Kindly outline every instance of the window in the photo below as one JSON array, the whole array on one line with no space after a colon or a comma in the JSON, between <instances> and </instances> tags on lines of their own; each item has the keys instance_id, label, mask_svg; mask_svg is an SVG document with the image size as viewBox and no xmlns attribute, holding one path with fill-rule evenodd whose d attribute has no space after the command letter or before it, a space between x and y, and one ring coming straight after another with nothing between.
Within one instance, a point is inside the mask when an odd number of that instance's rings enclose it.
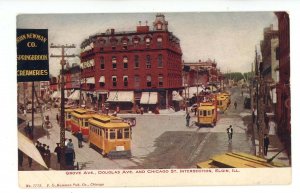
<instances>
[{"instance_id":1,"label":"window","mask_svg":"<svg viewBox=\"0 0 300 193\"><path fill-rule=\"evenodd\" d=\"M203 116L207 116L207 111L205 109L203 112Z\"/></svg>"},{"instance_id":2,"label":"window","mask_svg":"<svg viewBox=\"0 0 300 193\"><path fill-rule=\"evenodd\" d=\"M127 50L127 47L128 41L129 40L126 39L122 40L123 49L126 50Z\"/></svg>"},{"instance_id":3,"label":"window","mask_svg":"<svg viewBox=\"0 0 300 193\"><path fill-rule=\"evenodd\" d=\"M159 87L162 87L163 85L163 77L164 76L160 75L158 77L158 83Z\"/></svg>"},{"instance_id":4,"label":"window","mask_svg":"<svg viewBox=\"0 0 300 193\"><path fill-rule=\"evenodd\" d=\"M105 67L104 61L104 57L100 57L100 69L104 69Z\"/></svg>"},{"instance_id":5,"label":"window","mask_svg":"<svg viewBox=\"0 0 300 193\"><path fill-rule=\"evenodd\" d=\"M208 117L209 116L211 115L211 111L208 110L207 113Z\"/></svg>"},{"instance_id":6,"label":"window","mask_svg":"<svg viewBox=\"0 0 300 193\"><path fill-rule=\"evenodd\" d=\"M157 29L160 30L162 30L162 24L160 23L157 24Z\"/></svg>"},{"instance_id":7,"label":"window","mask_svg":"<svg viewBox=\"0 0 300 193\"><path fill-rule=\"evenodd\" d=\"M135 88L139 88L140 86L140 78L137 74L134 78L134 86Z\"/></svg>"},{"instance_id":8,"label":"window","mask_svg":"<svg viewBox=\"0 0 300 193\"><path fill-rule=\"evenodd\" d=\"M123 76L123 78L124 86L127 87L128 85L128 76Z\"/></svg>"},{"instance_id":9,"label":"window","mask_svg":"<svg viewBox=\"0 0 300 193\"><path fill-rule=\"evenodd\" d=\"M136 47L139 43L140 39L137 37L136 36L133 40L134 47L135 45Z\"/></svg>"},{"instance_id":10,"label":"window","mask_svg":"<svg viewBox=\"0 0 300 193\"><path fill-rule=\"evenodd\" d=\"M214 111L215 112L213 108L212 113L212 115L214 115Z\"/></svg>"},{"instance_id":11,"label":"window","mask_svg":"<svg viewBox=\"0 0 300 193\"><path fill-rule=\"evenodd\" d=\"M104 130L105 134L105 138L108 139L108 130L106 129Z\"/></svg>"},{"instance_id":12,"label":"window","mask_svg":"<svg viewBox=\"0 0 300 193\"><path fill-rule=\"evenodd\" d=\"M147 49L149 47L151 42L151 38L150 37L148 37L146 38L145 39Z\"/></svg>"},{"instance_id":13,"label":"window","mask_svg":"<svg viewBox=\"0 0 300 193\"><path fill-rule=\"evenodd\" d=\"M113 69L116 69L117 67L117 61L115 56L113 56L112 59L112 65Z\"/></svg>"},{"instance_id":14,"label":"window","mask_svg":"<svg viewBox=\"0 0 300 193\"><path fill-rule=\"evenodd\" d=\"M115 139L116 138L115 129L111 129L113 130L110 130L110 139Z\"/></svg>"},{"instance_id":15,"label":"window","mask_svg":"<svg viewBox=\"0 0 300 193\"><path fill-rule=\"evenodd\" d=\"M162 54L159 54L158 57L158 66L159 68L163 67L163 58Z\"/></svg>"},{"instance_id":16,"label":"window","mask_svg":"<svg viewBox=\"0 0 300 193\"><path fill-rule=\"evenodd\" d=\"M113 87L116 87L117 85L117 77L116 76L112 76L112 79Z\"/></svg>"},{"instance_id":17,"label":"window","mask_svg":"<svg viewBox=\"0 0 300 193\"><path fill-rule=\"evenodd\" d=\"M149 69L151 68L151 60L150 55L147 55L146 58L146 68Z\"/></svg>"},{"instance_id":18,"label":"window","mask_svg":"<svg viewBox=\"0 0 300 193\"><path fill-rule=\"evenodd\" d=\"M147 77L147 87L151 87L151 76L149 74Z\"/></svg>"},{"instance_id":19,"label":"window","mask_svg":"<svg viewBox=\"0 0 300 193\"><path fill-rule=\"evenodd\" d=\"M123 64L125 69L129 68L128 67L128 60L127 56L124 56L123 59Z\"/></svg>"},{"instance_id":20,"label":"window","mask_svg":"<svg viewBox=\"0 0 300 193\"><path fill-rule=\"evenodd\" d=\"M89 126L89 124L87 120L85 121L84 122L84 126L87 127Z\"/></svg>"},{"instance_id":21,"label":"window","mask_svg":"<svg viewBox=\"0 0 300 193\"><path fill-rule=\"evenodd\" d=\"M135 66L133 67L138 68L139 68L139 56L137 55L135 55L135 60L134 58L135 63L134 61Z\"/></svg>"},{"instance_id":22,"label":"window","mask_svg":"<svg viewBox=\"0 0 300 193\"><path fill-rule=\"evenodd\" d=\"M202 115L202 111L200 109L199 113L201 117Z\"/></svg>"},{"instance_id":23,"label":"window","mask_svg":"<svg viewBox=\"0 0 300 193\"><path fill-rule=\"evenodd\" d=\"M130 138L130 133L128 128L127 128L125 129L124 130L124 138L126 139Z\"/></svg>"},{"instance_id":24,"label":"window","mask_svg":"<svg viewBox=\"0 0 300 193\"><path fill-rule=\"evenodd\" d=\"M117 139L122 139L123 138L123 134L122 129L118 129L117 132Z\"/></svg>"},{"instance_id":25,"label":"window","mask_svg":"<svg viewBox=\"0 0 300 193\"><path fill-rule=\"evenodd\" d=\"M157 45L160 49L162 46L162 37L158 37L157 40Z\"/></svg>"}]
</instances>

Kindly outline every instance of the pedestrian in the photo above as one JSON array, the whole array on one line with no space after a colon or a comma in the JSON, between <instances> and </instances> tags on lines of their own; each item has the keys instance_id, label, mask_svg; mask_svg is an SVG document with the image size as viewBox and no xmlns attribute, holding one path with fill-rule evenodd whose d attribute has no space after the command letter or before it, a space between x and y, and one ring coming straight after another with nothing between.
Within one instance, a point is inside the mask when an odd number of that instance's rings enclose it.
<instances>
[{"instance_id":1,"label":"pedestrian","mask_svg":"<svg viewBox=\"0 0 300 193\"><path fill-rule=\"evenodd\" d=\"M140 109L141 114L142 116L144 112L144 108L142 106Z\"/></svg>"},{"instance_id":2,"label":"pedestrian","mask_svg":"<svg viewBox=\"0 0 300 193\"><path fill-rule=\"evenodd\" d=\"M60 143L56 143L57 145L57 146L54 150L54 151L57 155L57 163L60 163L61 154L61 150Z\"/></svg>"},{"instance_id":3,"label":"pedestrian","mask_svg":"<svg viewBox=\"0 0 300 193\"><path fill-rule=\"evenodd\" d=\"M235 110L237 107L237 102L235 100L234 104Z\"/></svg>"},{"instance_id":4,"label":"pedestrian","mask_svg":"<svg viewBox=\"0 0 300 193\"><path fill-rule=\"evenodd\" d=\"M27 113L26 108L26 106L23 111L23 114L26 118Z\"/></svg>"},{"instance_id":5,"label":"pedestrian","mask_svg":"<svg viewBox=\"0 0 300 193\"><path fill-rule=\"evenodd\" d=\"M49 147L50 146L46 146L44 153L44 155L45 159L44 159L46 164L48 167L49 169L50 167L51 153Z\"/></svg>"},{"instance_id":6,"label":"pedestrian","mask_svg":"<svg viewBox=\"0 0 300 193\"><path fill-rule=\"evenodd\" d=\"M26 136L29 136L29 131L30 125L29 127L29 122L28 122L24 129L25 131Z\"/></svg>"},{"instance_id":7,"label":"pedestrian","mask_svg":"<svg viewBox=\"0 0 300 193\"><path fill-rule=\"evenodd\" d=\"M231 142L232 141L233 131L232 125L230 125L228 129L227 127L228 141Z\"/></svg>"},{"instance_id":8,"label":"pedestrian","mask_svg":"<svg viewBox=\"0 0 300 193\"><path fill-rule=\"evenodd\" d=\"M189 127L190 123L190 118L191 118L189 113L187 113L186 116L186 126Z\"/></svg>"},{"instance_id":9,"label":"pedestrian","mask_svg":"<svg viewBox=\"0 0 300 193\"><path fill-rule=\"evenodd\" d=\"M78 147L81 148L83 147L82 143L83 139L82 131L80 129L79 132L77 134L78 143Z\"/></svg>"},{"instance_id":10,"label":"pedestrian","mask_svg":"<svg viewBox=\"0 0 300 193\"><path fill-rule=\"evenodd\" d=\"M72 138L71 140L70 138L67 144L67 148L74 149L74 146L72 142Z\"/></svg>"},{"instance_id":11,"label":"pedestrian","mask_svg":"<svg viewBox=\"0 0 300 193\"><path fill-rule=\"evenodd\" d=\"M40 146L40 150L41 148L40 152L44 160L45 160L45 154L46 148L46 144L44 144Z\"/></svg>"},{"instance_id":12,"label":"pedestrian","mask_svg":"<svg viewBox=\"0 0 300 193\"><path fill-rule=\"evenodd\" d=\"M30 168L32 167L32 159L29 155L28 158L29 169Z\"/></svg>"},{"instance_id":13,"label":"pedestrian","mask_svg":"<svg viewBox=\"0 0 300 193\"><path fill-rule=\"evenodd\" d=\"M59 116L57 112L56 116L57 124L59 124Z\"/></svg>"},{"instance_id":14,"label":"pedestrian","mask_svg":"<svg viewBox=\"0 0 300 193\"><path fill-rule=\"evenodd\" d=\"M18 151L18 159L19 167L22 167L23 161L23 153L19 148Z\"/></svg>"},{"instance_id":15,"label":"pedestrian","mask_svg":"<svg viewBox=\"0 0 300 193\"><path fill-rule=\"evenodd\" d=\"M268 149L269 143L270 143L269 138L267 134L265 134L264 137L264 155L267 156Z\"/></svg>"}]
</instances>

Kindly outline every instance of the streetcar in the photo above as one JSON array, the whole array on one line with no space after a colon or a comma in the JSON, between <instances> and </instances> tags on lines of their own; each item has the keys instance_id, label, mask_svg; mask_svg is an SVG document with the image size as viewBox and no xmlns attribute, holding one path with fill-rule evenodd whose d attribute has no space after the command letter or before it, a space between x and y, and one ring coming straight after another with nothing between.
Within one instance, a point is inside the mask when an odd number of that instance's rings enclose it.
<instances>
[{"instance_id":1,"label":"streetcar","mask_svg":"<svg viewBox=\"0 0 300 193\"><path fill-rule=\"evenodd\" d=\"M218 95L217 98L217 107L219 111L223 112L227 109L228 105L228 98L222 95Z\"/></svg>"},{"instance_id":2,"label":"streetcar","mask_svg":"<svg viewBox=\"0 0 300 193\"><path fill-rule=\"evenodd\" d=\"M95 111L85 109L79 108L81 109L75 109L71 114L71 120L70 124L71 126L71 130L72 134L77 134L81 129L83 137L84 141L88 141L89 131L89 126L88 119L90 119L95 113Z\"/></svg>"},{"instance_id":3,"label":"streetcar","mask_svg":"<svg viewBox=\"0 0 300 193\"><path fill-rule=\"evenodd\" d=\"M69 108L65 109L65 126L66 130L71 131L71 119L72 115L70 114L76 109L72 108Z\"/></svg>"},{"instance_id":4,"label":"streetcar","mask_svg":"<svg viewBox=\"0 0 300 193\"><path fill-rule=\"evenodd\" d=\"M98 149L103 156L107 156L111 158L126 157L131 157L131 136L132 130L129 124L122 119L118 117L108 115L98 114L97 115L93 115L91 119L89 119L89 131L90 129L89 137L89 141L90 147L94 147Z\"/></svg>"},{"instance_id":5,"label":"streetcar","mask_svg":"<svg viewBox=\"0 0 300 193\"><path fill-rule=\"evenodd\" d=\"M196 124L198 127L205 125L211 125L213 128L216 124L217 120L217 108L215 103L213 102L202 102L204 103L200 103L200 105L197 110L198 111L197 115L197 119Z\"/></svg>"}]
</instances>

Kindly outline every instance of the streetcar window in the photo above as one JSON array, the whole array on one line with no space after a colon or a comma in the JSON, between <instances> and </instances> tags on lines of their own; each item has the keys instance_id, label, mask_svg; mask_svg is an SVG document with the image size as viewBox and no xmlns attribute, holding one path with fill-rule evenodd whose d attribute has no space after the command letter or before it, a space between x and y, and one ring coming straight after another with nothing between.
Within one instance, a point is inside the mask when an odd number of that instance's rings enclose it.
<instances>
[{"instance_id":1,"label":"streetcar window","mask_svg":"<svg viewBox=\"0 0 300 193\"><path fill-rule=\"evenodd\" d=\"M99 130L99 135L102 136L103 129L101 127Z\"/></svg>"},{"instance_id":2,"label":"streetcar window","mask_svg":"<svg viewBox=\"0 0 300 193\"><path fill-rule=\"evenodd\" d=\"M88 121L85 121L85 127L88 127Z\"/></svg>"},{"instance_id":3,"label":"streetcar window","mask_svg":"<svg viewBox=\"0 0 300 193\"><path fill-rule=\"evenodd\" d=\"M206 114L206 110L203 111L203 115L205 118Z\"/></svg>"},{"instance_id":4,"label":"streetcar window","mask_svg":"<svg viewBox=\"0 0 300 193\"><path fill-rule=\"evenodd\" d=\"M117 132L117 139L122 139L123 137L122 129L118 129Z\"/></svg>"},{"instance_id":5,"label":"streetcar window","mask_svg":"<svg viewBox=\"0 0 300 193\"><path fill-rule=\"evenodd\" d=\"M207 111L207 115L210 116L211 112L212 111Z\"/></svg>"},{"instance_id":6,"label":"streetcar window","mask_svg":"<svg viewBox=\"0 0 300 193\"><path fill-rule=\"evenodd\" d=\"M110 139L115 139L116 137L115 130L113 129L111 130L110 131Z\"/></svg>"},{"instance_id":7,"label":"streetcar window","mask_svg":"<svg viewBox=\"0 0 300 193\"><path fill-rule=\"evenodd\" d=\"M108 132L109 131L105 130L105 138L108 139Z\"/></svg>"},{"instance_id":8,"label":"streetcar window","mask_svg":"<svg viewBox=\"0 0 300 193\"><path fill-rule=\"evenodd\" d=\"M129 133L129 129L127 128L128 129L124 129L124 138L127 139L130 137Z\"/></svg>"},{"instance_id":9,"label":"streetcar window","mask_svg":"<svg viewBox=\"0 0 300 193\"><path fill-rule=\"evenodd\" d=\"M202 117L202 112L203 111L199 110L199 113Z\"/></svg>"}]
</instances>

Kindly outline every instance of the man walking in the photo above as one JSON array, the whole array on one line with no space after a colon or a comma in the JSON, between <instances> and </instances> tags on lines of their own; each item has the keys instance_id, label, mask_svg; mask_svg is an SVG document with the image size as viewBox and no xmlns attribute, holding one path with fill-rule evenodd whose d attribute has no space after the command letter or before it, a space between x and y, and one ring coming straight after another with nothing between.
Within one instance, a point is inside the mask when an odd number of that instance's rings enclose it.
<instances>
[{"instance_id":1,"label":"man walking","mask_svg":"<svg viewBox=\"0 0 300 193\"><path fill-rule=\"evenodd\" d=\"M189 127L190 123L190 118L191 118L189 114L190 113L187 113L186 118L186 126Z\"/></svg>"},{"instance_id":2,"label":"man walking","mask_svg":"<svg viewBox=\"0 0 300 193\"><path fill-rule=\"evenodd\" d=\"M232 125L230 125L228 129L227 127L228 141L231 142L232 141L233 131Z\"/></svg>"},{"instance_id":3,"label":"man walking","mask_svg":"<svg viewBox=\"0 0 300 193\"><path fill-rule=\"evenodd\" d=\"M83 136L81 130L79 130L79 132L77 134L78 143L78 147L81 148L83 147L82 143L83 139Z\"/></svg>"},{"instance_id":4,"label":"man walking","mask_svg":"<svg viewBox=\"0 0 300 193\"><path fill-rule=\"evenodd\" d=\"M235 100L234 104L235 110L237 107L237 102Z\"/></svg>"},{"instance_id":5,"label":"man walking","mask_svg":"<svg viewBox=\"0 0 300 193\"><path fill-rule=\"evenodd\" d=\"M267 156L268 149L269 143L269 138L267 134L265 134L264 137L264 155Z\"/></svg>"}]
</instances>

